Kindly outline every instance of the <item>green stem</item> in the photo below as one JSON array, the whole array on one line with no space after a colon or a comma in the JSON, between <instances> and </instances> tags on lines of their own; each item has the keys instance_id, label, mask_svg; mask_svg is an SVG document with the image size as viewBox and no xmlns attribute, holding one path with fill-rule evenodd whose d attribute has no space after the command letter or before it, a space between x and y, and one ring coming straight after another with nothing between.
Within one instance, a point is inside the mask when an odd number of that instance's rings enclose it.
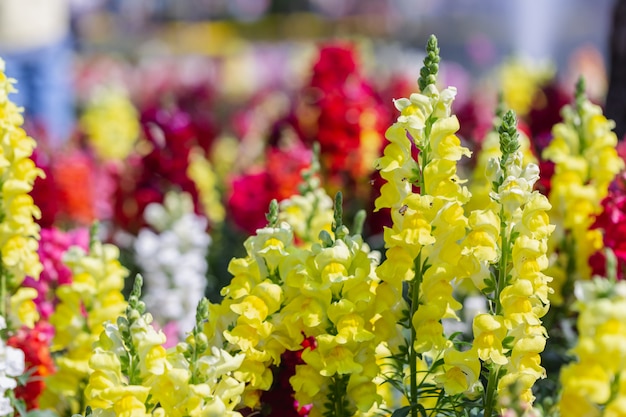
<instances>
[{"instance_id":1,"label":"green stem","mask_svg":"<svg viewBox=\"0 0 626 417\"><path fill-rule=\"evenodd\" d=\"M417 337L417 333L413 323L413 318L419 307L419 296L422 279L421 251L414 261L415 275L411 285L411 308L409 320L410 320L411 336L409 348L410 380L410 397L411 413L412 417L418 417L418 410L417 406L418 394L417 371L417 353L415 349L415 344Z\"/></svg>"},{"instance_id":2,"label":"green stem","mask_svg":"<svg viewBox=\"0 0 626 417\"><path fill-rule=\"evenodd\" d=\"M345 384L339 379L342 378L338 375L333 376L333 401L334 407L333 417L347 417L343 402L345 391Z\"/></svg>"},{"instance_id":3,"label":"green stem","mask_svg":"<svg viewBox=\"0 0 626 417\"><path fill-rule=\"evenodd\" d=\"M198 363L198 359L199 355L197 343L196 338L199 332L196 326L193 332L194 345L191 359L192 373L190 382L193 386L199 383L199 374L198 376L199 371L197 363Z\"/></svg>"},{"instance_id":4,"label":"green stem","mask_svg":"<svg viewBox=\"0 0 626 417\"><path fill-rule=\"evenodd\" d=\"M499 370L499 366L493 365L495 366L489 369L489 375L488 382L485 395L484 406L485 410L484 417L491 417L493 413L494 404L495 396L495 392L497 387L497 383Z\"/></svg>"},{"instance_id":5,"label":"green stem","mask_svg":"<svg viewBox=\"0 0 626 417\"><path fill-rule=\"evenodd\" d=\"M501 206L500 213L500 223L501 253L500 259L498 265L498 277L495 290L494 299L495 306L494 311L494 315L501 315L502 309L500 298L500 295L502 291L507 284L509 250L509 241L507 233L507 225L504 216L504 210Z\"/></svg>"},{"instance_id":6,"label":"green stem","mask_svg":"<svg viewBox=\"0 0 626 417\"><path fill-rule=\"evenodd\" d=\"M9 298L7 292L7 275L2 261L0 258L0 316L7 319L7 303L9 302Z\"/></svg>"}]
</instances>

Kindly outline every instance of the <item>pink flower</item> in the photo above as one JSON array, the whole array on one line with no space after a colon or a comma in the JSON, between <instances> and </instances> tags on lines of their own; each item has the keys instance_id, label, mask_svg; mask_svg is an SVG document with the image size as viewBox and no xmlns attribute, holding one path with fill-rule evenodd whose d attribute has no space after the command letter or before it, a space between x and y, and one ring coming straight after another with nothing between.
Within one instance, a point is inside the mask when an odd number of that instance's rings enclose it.
<instances>
[{"instance_id":1,"label":"pink flower","mask_svg":"<svg viewBox=\"0 0 626 417\"><path fill-rule=\"evenodd\" d=\"M76 229L71 231L65 232L53 227L51 228L43 228L41 231L41 238L39 243L38 254L43 266L43 270L40 275L39 280L35 280L31 277L26 277L23 283L24 286L34 288L39 292L35 302L42 320L47 321L54 310L56 303L55 291L58 286L70 283L72 275L70 270L62 261L63 256L68 249L72 246L77 246L87 250L89 243L89 231L85 228Z\"/></svg>"}]
</instances>

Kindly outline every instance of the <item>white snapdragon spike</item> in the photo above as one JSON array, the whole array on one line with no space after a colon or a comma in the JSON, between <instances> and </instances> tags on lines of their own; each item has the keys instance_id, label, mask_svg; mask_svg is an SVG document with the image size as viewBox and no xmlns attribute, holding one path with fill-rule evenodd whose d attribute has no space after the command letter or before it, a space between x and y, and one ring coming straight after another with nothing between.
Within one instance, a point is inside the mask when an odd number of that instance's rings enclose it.
<instances>
[{"instance_id":1,"label":"white snapdragon spike","mask_svg":"<svg viewBox=\"0 0 626 417\"><path fill-rule=\"evenodd\" d=\"M152 229L144 228L138 234L134 244L136 260L146 284L143 298L148 310L152 311L155 321L161 325L175 324L180 336L184 336L195 324L195 310L198 303L205 293L207 284L206 279L208 267L206 256L212 239L206 232L208 224L207 218L194 214L192 199L187 193L167 193L163 205L154 203L146 206L145 219Z\"/></svg>"},{"instance_id":2,"label":"white snapdragon spike","mask_svg":"<svg viewBox=\"0 0 626 417\"><path fill-rule=\"evenodd\" d=\"M22 350L6 345L4 341L0 337L0 416L12 415L14 411L13 405L10 400L6 395L7 391L14 390L17 386L16 378L22 375L25 370L25 356ZM6 329L6 321L4 317L0 316L0 330Z\"/></svg>"}]
</instances>

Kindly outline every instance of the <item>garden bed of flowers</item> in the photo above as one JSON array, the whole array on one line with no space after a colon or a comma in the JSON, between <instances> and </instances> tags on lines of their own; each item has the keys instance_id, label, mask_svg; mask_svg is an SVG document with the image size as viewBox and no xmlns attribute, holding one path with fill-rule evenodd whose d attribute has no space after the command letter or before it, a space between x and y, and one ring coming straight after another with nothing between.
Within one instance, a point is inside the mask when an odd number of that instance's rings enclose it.
<instances>
[{"instance_id":1,"label":"garden bed of flowers","mask_svg":"<svg viewBox=\"0 0 626 417\"><path fill-rule=\"evenodd\" d=\"M19 82L6 77L0 63L0 415L31 416L540 416L626 416L626 304L624 232L626 225L626 178L618 137L582 78L568 91L551 72L510 61L500 66L495 88L479 82L477 91L457 91L449 82L435 36L431 36L413 74L392 71L375 83L362 67L359 46L344 41L316 47L311 66L299 83L265 83L266 87L243 92L244 85L221 85L198 61L132 67L107 59L85 62L77 82L83 87L76 134L60 149L23 130L29 123L10 99Z\"/></svg>"}]
</instances>

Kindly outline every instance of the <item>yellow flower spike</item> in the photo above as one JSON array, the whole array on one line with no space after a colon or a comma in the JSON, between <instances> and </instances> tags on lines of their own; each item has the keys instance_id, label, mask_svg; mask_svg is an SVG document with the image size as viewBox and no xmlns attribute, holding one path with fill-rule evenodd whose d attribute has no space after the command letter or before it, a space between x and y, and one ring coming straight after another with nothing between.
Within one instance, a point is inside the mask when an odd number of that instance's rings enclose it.
<instances>
[{"instance_id":1,"label":"yellow flower spike","mask_svg":"<svg viewBox=\"0 0 626 417\"><path fill-rule=\"evenodd\" d=\"M540 90L541 86L549 81L553 76L554 70L550 66L545 64L525 62L517 58L508 60L500 67L498 75L503 94L503 99L507 106L521 115L525 115L531 110L532 102L535 96Z\"/></svg>"},{"instance_id":2,"label":"yellow flower spike","mask_svg":"<svg viewBox=\"0 0 626 417\"><path fill-rule=\"evenodd\" d=\"M99 157L105 160L111 160L122 161L130 154L140 132L140 127L138 119L139 115L123 88L111 87L98 89L89 100L81 118L80 123L86 134L89 142Z\"/></svg>"},{"instance_id":3,"label":"yellow flower spike","mask_svg":"<svg viewBox=\"0 0 626 417\"><path fill-rule=\"evenodd\" d=\"M584 83L582 78L577 85L575 102L562 108L563 122L553 126L553 139L544 152L543 157L555 163L555 174L551 180L552 187L549 197L553 207L549 214L551 219L556 223L559 233L552 235L550 246L560 255L554 258L550 269L560 278L553 283L555 301L560 301L564 295L559 293L565 283L572 283L580 279L587 280L591 277L591 269L588 264L590 256L595 252L602 249L602 239L600 235L587 235L595 217L602 210L601 201L608 193L608 187L615 177L624 167L624 161L617 155L616 148L619 139L612 130L615 124L603 116L601 107L590 102L585 93ZM567 268L568 263L576 264L576 268Z\"/></svg>"},{"instance_id":4,"label":"yellow flower spike","mask_svg":"<svg viewBox=\"0 0 626 417\"><path fill-rule=\"evenodd\" d=\"M118 261L119 249L111 245L105 245L100 242L94 241L88 254L78 247L71 248L66 254L64 259L72 272L74 281L57 289L57 294L60 300L56 310L49 320L55 327L56 331L51 347L52 352L64 351L63 359L68 359L64 362L57 360L58 370L46 385L45 397L50 408L57 408L59 412L80 412L76 409L67 410L62 407L74 407L78 404L72 405L78 397L77 388L86 381L92 369L89 364L89 360L94 354L93 344L97 341L106 321L115 321L127 305L121 292L124 286L124 278L128 271ZM71 381L76 385L71 389L64 388L63 381Z\"/></svg>"}]
</instances>

